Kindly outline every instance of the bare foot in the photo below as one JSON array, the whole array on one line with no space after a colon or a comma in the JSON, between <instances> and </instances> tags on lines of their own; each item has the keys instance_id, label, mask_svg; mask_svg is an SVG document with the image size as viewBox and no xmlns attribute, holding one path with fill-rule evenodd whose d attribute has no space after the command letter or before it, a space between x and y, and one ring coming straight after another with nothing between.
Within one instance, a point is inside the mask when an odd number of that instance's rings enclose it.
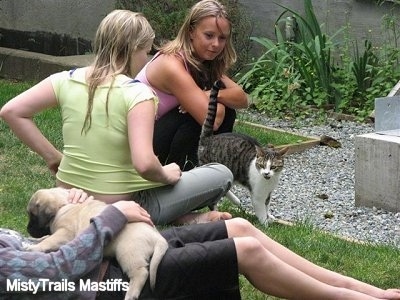
<instances>
[{"instance_id":1,"label":"bare foot","mask_svg":"<svg viewBox=\"0 0 400 300\"><path fill-rule=\"evenodd\" d=\"M382 296L382 299L400 299L400 289L389 289L385 290Z\"/></svg>"},{"instance_id":2,"label":"bare foot","mask_svg":"<svg viewBox=\"0 0 400 300\"><path fill-rule=\"evenodd\" d=\"M175 220L174 224L179 225L183 225L205 223L221 220L227 220L232 218L231 214L226 212L212 211L208 211L210 212L200 213L195 212L193 213L189 213Z\"/></svg>"},{"instance_id":3,"label":"bare foot","mask_svg":"<svg viewBox=\"0 0 400 300\"><path fill-rule=\"evenodd\" d=\"M195 220L196 223L206 223L221 220L227 220L232 218L232 215L229 213L225 212L213 211L209 211L211 212L203 213L199 213Z\"/></svg>"}]
</instances>

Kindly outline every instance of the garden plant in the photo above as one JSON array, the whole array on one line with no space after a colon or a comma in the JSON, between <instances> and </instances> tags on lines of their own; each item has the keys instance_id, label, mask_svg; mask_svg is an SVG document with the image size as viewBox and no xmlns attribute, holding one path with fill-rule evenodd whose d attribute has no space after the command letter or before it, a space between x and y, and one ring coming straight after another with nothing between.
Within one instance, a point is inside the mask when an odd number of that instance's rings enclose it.
<instances>
[{"instance_id":1,"label":"garden plant","mask_svg":"<svg viewBox=\"0 0 400 300\"><path fill-rule=\"evenodd\" d=\"M251 96L257 100L256 108L269 115L278 118L288 114L294 117L303 117L307 115L307 108L314 107L333 110L356 116L360 121L364 121L374 109L375 98L386 96L400 79L400 67L399 60L400 50L398 46L399 38L397 31L399 24L398 16L389 11L382 21L387 42L379 46L374 45L367 37L362 46L349 35L350 24L337 30L334 34L330 35L324 31L324 27L316 17L311 0L304 0L304 15L279 4L285 10L276 20L276 40L269 39L264 37L251 37L252 41L258 44L264 49L262 54L249 64L249 70L239 73L239 82ZM292 29L293 35L289 39L279 25L287 22L288 18L295 20L295 25Z\"/></svg>"}]
</instances>

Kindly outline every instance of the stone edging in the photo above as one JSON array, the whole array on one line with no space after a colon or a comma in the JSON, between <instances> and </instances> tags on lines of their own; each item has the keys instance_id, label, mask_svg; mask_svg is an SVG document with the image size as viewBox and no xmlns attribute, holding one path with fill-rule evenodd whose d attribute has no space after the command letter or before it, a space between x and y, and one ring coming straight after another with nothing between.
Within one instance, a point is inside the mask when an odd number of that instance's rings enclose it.
<instances>
[{"instance_id":1,"label":"stone edging","mask_svg":"<svg viewBox=\"0 0 400 300\"><path fill-rule=\"evenodd\" d=\"M62 56L53 56L44 54L8 48L0 47L0 77L32 82L33 81L39 81L54 73L78 67L88 66L93 61L94 55Z\"/></svg>"}]
</instances>

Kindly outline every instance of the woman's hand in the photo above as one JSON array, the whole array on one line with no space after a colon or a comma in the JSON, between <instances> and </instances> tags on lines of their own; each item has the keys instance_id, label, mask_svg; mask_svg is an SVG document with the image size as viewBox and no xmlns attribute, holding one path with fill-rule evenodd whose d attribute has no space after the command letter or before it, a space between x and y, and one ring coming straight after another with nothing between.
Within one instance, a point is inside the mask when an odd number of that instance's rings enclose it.
<instances>
[{"instance_id":1,"label":"woman's hand","mask_svg":"<svg viewBox=\"0 0 400 300\"><path fill-rule=\"evenodd\" d=\"M93 196L89 196L86 192L80 189L75 188L71 188L69 191L68 200L70 203L74 203L74 204L78 203L82 203L86 201L87 200L92 200L94 199Z\"/></svg>"},{"instance_id":2,"label":"woman's hand","mask_svg":"<svg viewBox=\"0 0 400 300\"><path fill-rule=\"evenodd\" d=\"M144 222L152 226L154 226L150 216L147 211L138 204L135 202L131 200L127 201L126 200L122 200L114 203L112 205L121 211L122 214L124 214L128 222Z\"/></svg>"},{"instance_id":3,"label":"woman's hand","mask_svg":"<svg viewBox=\"0 0 400 300\"><path fill-rule=\"evenodd\" d=\"M182 172L179 166L175 163L171 163L166 165L165 165L162 167L166 175L166 181L167 183L172 185L176 184L179 180L182 174Z\"/></svg>"},{"instance_id":4,"label":"woman's hand","mask_svg":"<svg viewBox=\"0 0 400 300\"><path fill-rule=\"evenodd\" d=\"M179 113L184 114L188 113L187 112L180 104L178 108L179 112Z\"/></svg>"}]
</instances>

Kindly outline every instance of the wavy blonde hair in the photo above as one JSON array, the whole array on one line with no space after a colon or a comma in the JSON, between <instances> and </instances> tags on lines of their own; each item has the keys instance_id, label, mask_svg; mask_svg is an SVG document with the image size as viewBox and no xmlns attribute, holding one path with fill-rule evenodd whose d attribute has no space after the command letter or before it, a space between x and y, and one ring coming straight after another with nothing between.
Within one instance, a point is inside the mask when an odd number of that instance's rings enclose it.
<instances>
[{"instance_id":1,"label":"wavy blonde hair","mask_svg":"<svg viewBox=\"0 0 400 300\"><path fill-rule=\"evenodd\" d=\"M91 114L93 107L93 100L97 88L107 77L112 76L112 81L107 94L106 105L106 111L108 116L108 100L116 75L123 74L132 77L134 72L131 69L131 65L132 54L138 50L144 49L152 43L155 36L154 31L145 17L140 13L127 10L114 10L105 17L101 22L96 32L93 45L95 57L92 71L87 78L88 84L88 108L83 127L81 132L86 132L90 129L91 123Z\"/></svg>"},{"instance_id":2,"label":"wavy blonde hair","mask_svg":"<svg viewBox=\"0 0 400 300\"><path fill-rule=\"evenodd\" d=\"M161 53L178 55L179 53L183 53L197 84L202 88L205 86L200 86L206 84L208 88L216 79L220 79L236 61L237 57L232 41L232 23L225 8L220 2L213 0L202 0L197 3L191 8L184 21L175 39L169 42L160 48ZM229 22L231 29L225 46L223 50L214 60L203 63L195 56L194 50L191 42L190 35L200 21L210 16L217 18L225 18ZM203 74L208 74L208 78L201 78Z\"/></svg>"}]
</instances>

